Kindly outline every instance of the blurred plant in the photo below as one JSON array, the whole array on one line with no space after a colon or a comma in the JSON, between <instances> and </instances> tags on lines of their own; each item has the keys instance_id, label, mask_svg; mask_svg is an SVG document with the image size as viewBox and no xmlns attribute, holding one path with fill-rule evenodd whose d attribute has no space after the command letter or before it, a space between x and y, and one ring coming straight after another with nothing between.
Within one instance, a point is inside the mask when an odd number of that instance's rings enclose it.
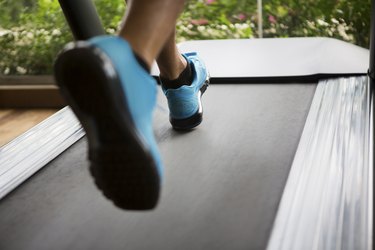
<instances>
[{"instance_id":1,"label":"blurred plant","mask_svg":"<svg viewBox=\"0 0 375 250\"><path fill-rule=\"evenodd\" d=\"M58 53L67 42L74 40L68 27L65 22L59 3L55 0L39 0L33 4L24 4L33 1L28 0L8 1L0 0L0 7L7 11L0 13L0 22L0 73L5 74L51 74L53 62ZM108 33L113 34L116 32L125 8L123 1L100 0L96 0L96 5ZM11 17L8 13L14 13Z\"/></svg>"},{"instance_id":2,"label":"blurred plant","mask_svg":"<svg viewBox=\"0 0 375 250\"><path fill-rule=\"evenodd\" d=\"M53 61L57 53L65 44L73 39L66 24L57 0L0 0L0 74L51 74ZM324 36L338 38L368 48L370 23L370 0L263 0L264 10L264 37ZM196 0L187 2L185 11L177 21L177 42L188 40L205 39L251 38L257 36L257 26L256 1L240 0ZM106 31L110 34L116 34L125 8L124 0L94 0Z\"/></svg>"},{"instance_id":3,"label":"blurred plant","mask_svg":"<svg viewBox=\"0 0 375 250\"><path fill-rule=\"evenodd\" d=\"M252 4L250 4L245 0L200 0L196 1L189 1L177 24L177 35L178 41L205 39L219 39L242 38L250 38L254 35L252 31L254 25L245 13L253 13L256 7Z\"/></svg>"},{"instance_id":4,"label":"blurred plant","mask_svg":"<svg viewBox=\"0 0 375 250\"><path fill-rule=\"evenodd\" d=\"M368 47L369 41L371 0L307 0L303 1L295 0L263 0L266 19L264 25L264 31L265 37L290 37L313 36L318 36L333 37L353 43L363 47Z\"/></svg>"},{"instance_id":5,"label":"blurred plant","mask_svg":"<svg viewBox=\"0 0 375 250\"><path fill-rule=\"evenodd\" d=\"M36 6L25 7L24 11L11 18L18 25L13 27L9 27L10 23L4 26L6 29L0 30L0 69L2 74L31 74L50 73L52 64L57 53L62 47L65 42L71 40L72 38L66 25L58 25L64 22L63 16L61 15L60 8L57 1L47 0L39 0Z\"/></svg>"}]
</instances>

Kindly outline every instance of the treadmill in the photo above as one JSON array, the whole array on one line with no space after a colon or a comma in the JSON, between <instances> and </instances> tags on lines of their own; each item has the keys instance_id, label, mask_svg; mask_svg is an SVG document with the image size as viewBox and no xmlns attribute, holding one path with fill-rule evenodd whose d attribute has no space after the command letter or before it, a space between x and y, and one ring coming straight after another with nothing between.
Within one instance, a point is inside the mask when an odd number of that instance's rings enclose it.
<instances>
[{"instance_id":1,"label":"treadmill","mask_svg":"<svg viewBox=\"0 0 375 250\"><path fill-rule=\"evenodd\" d=\"M374 135L373 110L375 69L374 64L374 52L338 40L326 38L289 38L284 39L255 39L190 41L179 44L181 51L197 51L207 64L211 75L211 84L203 98L204 120L198 128L190 132L173 131L169 123L167 102L160 89L158 95L158 105L154 114L154 130L165 167L165 178L159 203L156 209L148 212L127 211L118 209L97 190L88 170L87 143L81 126L68 106L0 149L0 249L237 249L373 249L373 157ZM86 39L104 33L91 0L59 0L76 39ZM374 31L371 40L375 46ZM159 72L154 66L153 75Z\"/></svg>"}]
</instances>

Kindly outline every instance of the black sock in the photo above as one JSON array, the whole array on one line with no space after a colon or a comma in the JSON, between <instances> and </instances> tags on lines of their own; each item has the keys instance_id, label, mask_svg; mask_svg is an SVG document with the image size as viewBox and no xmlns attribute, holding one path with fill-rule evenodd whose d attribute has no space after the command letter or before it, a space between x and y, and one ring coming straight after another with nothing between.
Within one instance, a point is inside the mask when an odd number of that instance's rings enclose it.
<instances>
[{"instance_id":1,"label":"black sock","mask_svg":"<svg viewBox=\"0 0 375 250\"><path fill-rule=\"evenodd\" d=\"M151 70L147 63L138 55L133 51L133 52L135 56L135 57L140 65L148 72L149 72L150 74Z\"/></svg>"},{"instance_id":2,"label":"black sock","mask_svg":"<svg viewBox=\"0 0 375 250\"><path fill-rule=\"evenodd\" d=\"M188 61L186 68L180 73L180 74L177 79L171 80L166 78L160 77L161 82L163 87L167 89L176 89L182 86L183 85L191 85L193 78L192 69L191 71L191 66Z\"/></svg>"}]
</instances>

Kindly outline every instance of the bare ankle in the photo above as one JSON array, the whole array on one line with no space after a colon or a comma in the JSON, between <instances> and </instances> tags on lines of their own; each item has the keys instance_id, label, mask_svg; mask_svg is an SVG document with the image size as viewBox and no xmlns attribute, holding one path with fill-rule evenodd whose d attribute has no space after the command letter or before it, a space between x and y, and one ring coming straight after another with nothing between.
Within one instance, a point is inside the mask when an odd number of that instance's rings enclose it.
<instances>
[{"instance_id":1,"label":"bare ankle","mask_svg":"<svg viewBox=\"0 0 375 250\"><path fill-rule=\"evenodd\" d=\"M167 63L160 63L160 61L158 61L158 64L160 72L160 76L166 79L168 79L173 80L178 78L182 71L186 68L187 64L187 62L185 58L181 55L179 54L178 58L172 61L168 61Z\"/></svg>"}]
</instances>

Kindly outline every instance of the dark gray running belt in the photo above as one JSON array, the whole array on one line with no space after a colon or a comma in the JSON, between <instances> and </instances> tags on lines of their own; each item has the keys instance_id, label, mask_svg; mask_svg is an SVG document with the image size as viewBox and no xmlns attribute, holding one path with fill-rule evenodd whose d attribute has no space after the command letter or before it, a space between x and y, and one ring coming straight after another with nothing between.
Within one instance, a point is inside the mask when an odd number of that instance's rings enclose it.
<instances>
[{"instance_id":1,"label":"dark gray running belt","mask_svg":"<svg viewBox=\"0 0 375 250\"><path fill-rule=\"evenodd\" d=\"M256 85L214 85L210 87L203 99L204 107L204 121L199 128L189 133L179 133L172 130L168 120L165 99L160 92L159 100L160 106L156 111L155 122L155 132L165 165L165 182L163 186L163 193L158 208L152 212L128 212L118 210L96 189L87 170L88 164L86 157L86 141L82 140L73 146L10 195L0 203L0 249L113 249L263 249L266 245L281 196L315 90L316 84Z\"/></svg>"}]
</instances>

